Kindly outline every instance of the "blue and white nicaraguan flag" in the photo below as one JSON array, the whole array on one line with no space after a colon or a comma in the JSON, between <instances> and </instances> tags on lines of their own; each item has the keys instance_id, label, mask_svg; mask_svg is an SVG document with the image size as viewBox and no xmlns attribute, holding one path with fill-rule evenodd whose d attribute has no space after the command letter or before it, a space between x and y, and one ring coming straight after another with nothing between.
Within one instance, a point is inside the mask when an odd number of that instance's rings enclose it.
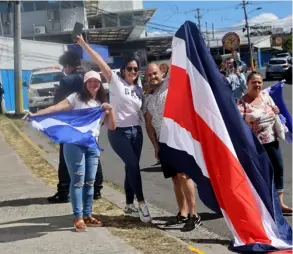
<instances>
[{"instance_id":1,"label":"blue and white nicaraguan flag","mask_svg":"<svg viewBox=\"0 0 293 254\"><path fill-rule=\"evenodd\" d=\"M72 143L88 147L97 148L101 150L96 140L95 135L101 124L103 120L104 113L104 109L101 107L97 107L95 108L91 108L74 110L55 113L37 116L30 117L29 121L31 122L32 126L36 128L50 138L53 142L58 143Z\"/></svg>"},{"instance_id":2,"label":"blue and white nicaraguan flag","mask_svg":"<svg viewBox=\"0 0 293 254\"><path fill-rule=\"evenodd\" d=\"M283 96L283 87L285 83L285 80L282 80L276 84L269 87L264 90L265 91L269 93L275 103L278 107L280 111L280 112L279 116L282 123L283 124L287 127L289 135L286 135L286 140L288 143L292 143L292 117L285 103Z\"/></svg>"},{"instance_id":3,"label":"blue and white nicaraguan flag","mask_svg":"<svg viewBox=\"0 0 293 254\"><path fill-rule=\"evenodd\" d=\"M180 172L184 171L195 181L200 198L204 204L212 210L222 214L233 236L230 249L238 253L292 253L292 229L283 216L273 181L273 169L269 159L264 149L252 131L242 118L231 92L228 88L213 59L200 32L194 23L187 21L179 29L174 36L172 46L172 57L168 91L160 136L160 141L165 147L171 163Z\"/></svg>"}]
</instances>

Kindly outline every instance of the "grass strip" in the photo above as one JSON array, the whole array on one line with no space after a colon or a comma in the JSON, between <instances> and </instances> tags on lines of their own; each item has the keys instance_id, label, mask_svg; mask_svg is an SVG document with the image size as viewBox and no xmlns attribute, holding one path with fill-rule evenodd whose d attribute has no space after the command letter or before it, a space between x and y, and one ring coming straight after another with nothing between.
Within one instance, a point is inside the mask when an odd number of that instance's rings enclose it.
<instances>
[{"instance_id":1,"label":"grass strip","mask_svg":"<svg viewBox=\"0 0 293 254\"><path fill-rule=\"evenodd\" d=\"M121 238L130 245L144 253L148 254L167 253L175 254L182 253L196 253L193 251L189 250L187 246L183 244L175 238L170 236L163 232L154 225L147 225L139 221L139 218L125 217L123 211L116 205L104 199L101 199L93 202L93 212L97 214L99 218L103 222L104 226L108 228L112 234ZM56 169L42 156L43 151L37 146L27 137L22 132L10 119L0 116L0 130L4 135L6 142L13 148L23 161L31 170L32 174L36 177L42 179L47 184L54 188L56 187L58 178Z\"/></svg>"}]
</instances>

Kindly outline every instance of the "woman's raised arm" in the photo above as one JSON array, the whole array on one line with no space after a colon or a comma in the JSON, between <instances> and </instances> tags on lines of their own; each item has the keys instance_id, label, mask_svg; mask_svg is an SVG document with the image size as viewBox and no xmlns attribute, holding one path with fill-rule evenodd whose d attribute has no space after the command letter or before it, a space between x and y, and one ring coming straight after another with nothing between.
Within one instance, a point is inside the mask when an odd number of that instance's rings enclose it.
<instances>
[{"instance_id":1,"label":"woman's raised arm","mask_svg":"<svg viewBox=\"0 0 293 254\"><path fill-rule=\"evenodd\" d=\"M82 36L77 36L77 42L92 58L96 64L97 64L106 80L108 84L110 84L112 76L112 72L109 66L98 53L93 50L84 40Z\"/></svg>"}]
</instances>

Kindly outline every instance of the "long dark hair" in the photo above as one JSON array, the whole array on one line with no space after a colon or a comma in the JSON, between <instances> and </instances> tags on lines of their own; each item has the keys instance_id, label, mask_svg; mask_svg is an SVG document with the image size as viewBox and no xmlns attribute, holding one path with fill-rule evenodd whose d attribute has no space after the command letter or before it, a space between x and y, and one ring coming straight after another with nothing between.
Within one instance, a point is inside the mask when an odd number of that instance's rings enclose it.
<instances>
[{"instance_id":1,"label":"long dark hair","mask_svg":"<svg viewBox=\"0 0 293 254\"><path fill-rule=\"evenodd\" d=\"M128 57L124 62L120 69L120 72L121 78L125 80L125 70L127 66L130 62L135 61L137 64L138 70L140 69L139 62L139 60L137 58L133 57ZM134 84L137 84L139 76L139 74L135 80L134 79Z\"/></svg>"},{"instance_id":2,"label":"long dark hair","mask_svg":"<svg viewBox=\"0 0 293 254\"><path fill-rule=\"evenodd\" d=\"M85 103L86 103L92 99L91 95L86 86L86 81L83 85L83 89L80 91L78 95L80 100ZM96 99L95 97L94 99L102 104L106 102L108 102L105 90L101 82L100 81L100 86L96 95Z\"/></svg>"}]
</instances>

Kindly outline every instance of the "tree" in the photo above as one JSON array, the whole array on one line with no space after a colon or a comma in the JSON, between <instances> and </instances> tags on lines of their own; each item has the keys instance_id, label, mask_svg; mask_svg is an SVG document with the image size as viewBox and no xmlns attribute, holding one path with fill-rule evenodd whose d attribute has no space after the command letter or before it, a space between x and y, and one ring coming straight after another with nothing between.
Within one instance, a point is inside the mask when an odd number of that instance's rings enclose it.
<instances>
[{"instance_id":1,"label":"tree","mask_svg":"<svg viewBox=\"0 0 293 254\"><path fill-rule=\"evenodd\" d=\"M292 33L287 39L285 43L284 44L284 50L288 51L288 52L292 53Z\"/></svg>"}]
</instances>

